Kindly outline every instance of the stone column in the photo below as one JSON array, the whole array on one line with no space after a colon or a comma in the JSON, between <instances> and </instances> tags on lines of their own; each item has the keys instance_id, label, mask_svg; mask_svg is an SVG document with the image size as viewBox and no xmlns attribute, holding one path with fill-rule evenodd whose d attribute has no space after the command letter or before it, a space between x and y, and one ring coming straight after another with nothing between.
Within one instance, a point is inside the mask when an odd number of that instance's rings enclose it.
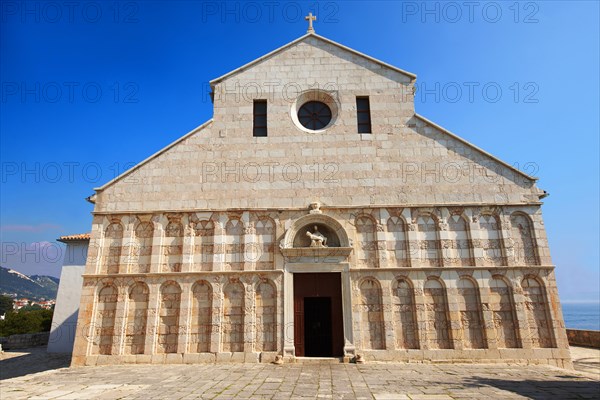
<instances>
[{"instance_id":1,"label":"stone column","mask_svg":"<svg viewBox=\"0 0 600 400\"><path fill-rule=\"evenodd\" d=\"M513 294L515 311L516 321L518 325L518 335L523 349L531 349L533 348L529 330L525 298L521 284L522 275L521 277L519 273L511 278L511 283L513 290Z\"/></svg>"},{"instance_id":2,"label":"stone column","mask_svg":"<svg viewBox=\"0 0 600 400\"><path fill-rule=\"evenodd\" d=\"M244 352L249 353L255 351L256 331L255 302L255 293L254 276L246 275L240 280L244 286L244 291L245 295L244 302Z\"/></svg>"},{"instance_id":3,"label":"stone column","mask_svg":"<svg viewBox=\"0 0 600 400\"><path fill-rule=\"evenodd\" d=\"M356 355L355 340L353 326L354 328L354 313L352 307L353 302L352 300L353 294L352 289L351 276L349 271L350 265L346 264L343 271L341 273L341 280L342 288L341 286L342 306L343 317L344 337L344 356L348 356L352 357Z\"/></svg>"},{"instance_id":4,"label":"stone column","mask_svg":"<svg viewBox=\"0 0 600 400\"><path fill-rule=\"evenodd\" d=\"M192 272L195 270L194 261L194 229L192 228L190 219L188 215L184 215L182 218L183 229L182 248L182 263L181 272Z\"/></svg>"},{"instance_id":5,"label":"stone column","mask_svg":"<svg viewBox=\"0 0 600 400\"><path fill-rule=\"evenodd\" d=\"M220 214L218 217L218 222L216 219L214 222L214 231L213 246L214 250L213 259L213 271L223 271L224 267L225 257L225 228L228 219L226 214Z\"/></svg>"},{"instance_id":6,"label":"stone column","mask_svg":"<svg viewBox=\"0 0 600 400\"><path fill-rule=\"evenodd\" d=\"M482 275L481 279L477 279L477 282L479 289L482 311L482 320L485 344L488 349L498 349L497 336L494 321L494 315L490 305L491 299L490 300L491 292L488 283L492 277L491 271L481 271Z\"/></svg>"},{"instance_id":7,"label":"stone column","mask_svg":"<svg viewBox=\"0 0 600 400\"><path fill-rule=\"evenodd\" d=\"M284 299L283 303L284 325L284 346L283 353L284 357L295 357L294 332L294 304L293 279L293 274L285 269L283 276L283 289ZM343 293L343 286L342 291Z\"/></svg>"},{"instance_id":8,"label":"stone column","mask_svg":"<svg viewBox=\"0 0 600 400\"><path fill-rule=\"evenodd\" d=\"M164 229L168 221L166 217L162 214L153 217L153 220L155 228L153 234L150 271L152 273L157 273L161 272L162 267L163 249L164 233Z\"/></svg>"},{"instance_id":9,"label":"stone column","mask_svg":"<svg viewBox=\"0 0 600 400\"><path fill-rule=\"evenodd\" d=\"M449 273L443 273L442 278L446 285L446 299L448 307L448 318L450 342L452 343L452 348L456 350L464 350L464 335L459 307L457 300L458 292L457 283L458 275L454 272Z\"/></svg>"},{"instance_id":10,"label":"stone column","mask_svg":"<svg viewBox=\"0 0 600 400\"><path fill-rule=\"evenodd\" d=\"M465 212L469 218L469 226L470 244L472 248L473 260L475 266L485 266L485 256L481 238L479 220L479 216L476 210L468 209Z\"/></svg>"},{"instance_id":11,"label":"stone column","mask_svg":"<svg viewBox=\"0 0 600 400\"><path fill-rule=\"evenodd\" d=\"M210 353L219 353L221 350L222 332L223 324L222 326L223 316L223 284L219 280L219 278L215 278L211 283L213 296L212 301L212 319L211 336Z\"/></svg>"},{"instance_id":12,"label":"stone column","mask_svg":"<svg viewBox=\"0 0 600 400\"><path fill-rule=\"evenodd\" d=\"M192 290L191 288L193 283L189 282L183 282L179 284L182 290L181 297L179 315L178 344L177 353L182 354L188 353L188 345L190 338L189 339L190 332L192 304Z\"/></svg>"},{"instance_id":13,"label":"stone column","mask_svg":"<svg viewBox=\"0 0 600 400\"><path fill-rule=\"evenodd\" d=\"M420 349L427 350L431 348L430 343L430 339L428 332L429 323L425 306L424 285L426 281L425 276L422 272L418 272L418 279L413 279L414 291L414 295L416 320Z\"/></svg>"},{"instance_id":14,"label":"stone column","mask_svg":"<svg viewBox=\"0 0 600 400\"><path fill-rule=\"evenodd\" d=\"M139 249L136 245L135 231L135 227L137 220L136 216L122 217L122 223L124 227L121 250L122 251L121 258L122 261L119 266L119 273L122 274L133 272L133 263L136 261L137 257L135 257L136 251L139 253Z\"/></svg>"},{"instance_id":15,"label":"stone column","mask_svg":"<svg viewBox=\"0 0 600 400\"><path fill-rule=\"evenodd\" d=\"M387 220L389 217L387 210L383 209L379 209L376 215L378 218L376 222L376 240L377 250L378 264L379 268L386 268L388 265L387 242L386 227Z\"/></svg>"},{"instance_id":16,"label":"stone column","mask_svg":"<svg viewBox=\"0 0 600 400\"><path fill-rule=\"evenodd\" d=\"M515 266L515 252L516 250L513 245L511 224L510 219L510 215L505 214L502 212L499 216L501 240L500 240L503 259L504 261L504 265L511 266Z\"/></svg>"},{"instance_id":17,"label":"stone column","mask_svg":"<svg viewBox=\"0 0 600 400\"><path fill-rule=\"evenodd\" d=\"M442 216L439 220L437 225L438 243L438 257L440 258L440 262L439 266L442 267L449 264L448 261L451 257L449 246L450 241L448 233L448 226L447 219Z\"/></svg>"},{"instance_id":18,"label":"stone column","mask_svg":"<svg viewBox=\"0 0 600 400\"><path fill-rule=\"evenodd\" d=\"M124 354L125 341L126 335L126 327L128 299L128 288L126 285L115 282L118 292L115 314L112 353L114 355L120 355Z\"/></svg>"},{"instance_id":19,"label":"stone column","mask_svg":"<svg viewBox=\"0 0 600 400\"><path fill-rule=\"evenodd\" d=\"M245 226L244 230L243 243L244 252L243 253L244 261L243 259L244 267L244 271L252 271L256 269L257 258L259 254L257 245L258 245L256 237L256 230L253 221L244 221ZM248 214L246 211L243 216Z\"/></svg>"},{"instance_id":20,"label":"stone column","mask_svg":"<svg viewBox=\"0 0 600 400\"><path fill-rule=\"evenodd\" d=\"M382 303L384 323L385 333L385 348L388 350L396 350L396 338L395 336L393 319L394 317L392 299L392 290L391 286L393 277L392 274L387 274L381 276L379 280L381 285L382 293Z\"/></svg>"},{"instance_id":21,"label":"stone column","mask_svg":"<svg viewBox=\"0 0 600 400\"><path fill-rule=\"evenodd\" d=\"M156 353L156 345L158 330L158 322L160 302L160 296L159 292L160 288L160 284L155 281L148 280L146 283L148 284L149 292L147 316L147 333L145 341L145 345L144 354L148 355L152 355Z\"/></svg>"},{"instance_id":22,"label":"stone column","mask_svg":"<svg viewBox=\"0 0 600 400\"><path fill-rule=\"evenodd\" d=\"M412 221L411 209L406 208L402 211L402 215L407 222L407 229L406 233L407 243L406 255L409 266L414 267L420 264L419 256L420 256L416 221Z\"/></svg>"}]
</instances>

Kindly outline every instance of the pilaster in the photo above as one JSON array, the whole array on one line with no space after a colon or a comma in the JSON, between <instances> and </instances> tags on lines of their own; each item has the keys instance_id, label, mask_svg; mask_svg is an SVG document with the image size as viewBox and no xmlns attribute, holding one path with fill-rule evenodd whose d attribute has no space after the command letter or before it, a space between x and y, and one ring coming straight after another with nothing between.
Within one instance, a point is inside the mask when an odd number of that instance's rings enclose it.
<instances>
[{"instance_id":1,"label":"pilaster","mask_svg":"<svg viewBox=\"0 0 600 400\"><path fill-rule=\"evenodd\" d=\"M256 333L255 299L255 290L254 277L245 275L240 281L244 286L244 348L244 352L248 353L255 351Z\"/></svg>"},{"instance_id":2,"label":"pilaster","mask_svg":"<svg viewBox=\"0 0 600 400\"><path fill-rule=\"evenodd\" d=\"M111 354L116 355L121 355L124 353L126 324L128 301L128 286L114 282L118 292L115 312L114 329L114 335L112 345L112 350Z\"/></svg>"},{"instance_id":3,"label":"pilaster","mask_svg":"<svg viewBox=\"0 0 600 400\"><path fill-rule=\"evenodd\" d=\"M147 282L149 290L147 326L147 333L145 341L145 347L144 354L152 355L156 353L156 343L158 331L158 322L160 302L160 296L159 292L160 288L160 284L156 281L149 281Z\"/></svg>"},{"instance_id":4,"label":"pilaster","mask_svg":"<svg viewBox=\"0 0 600 400\"><path fill-rule=\"evenodd\" d=\"M194 263L194 245L195 241L194 232L190 219L188 215L184 215L182 219L183 228L182 249L182 261L181 272L192 272L196 270Z\"/></svg>"},{"instance_id":5,"label":"pilaster","mask_svg":"<svg viewBox=\"0 0 600 400\"><path fill-rule=\"evenodd\" d=\"M183 354L189 352L190 330L192 306L192 288L191 290L192 283L188 282L179 283L182 291L181 294L179 316L178 341L177 353Z\"/></svg>"}]
</instances>

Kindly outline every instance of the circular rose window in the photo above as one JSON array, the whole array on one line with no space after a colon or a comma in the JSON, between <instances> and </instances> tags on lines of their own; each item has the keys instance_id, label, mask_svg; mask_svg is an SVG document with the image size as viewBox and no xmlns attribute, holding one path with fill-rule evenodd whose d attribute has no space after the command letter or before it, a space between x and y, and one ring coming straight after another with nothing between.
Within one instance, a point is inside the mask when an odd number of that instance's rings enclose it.
<instances>
[{"instance_id":1,"label":"circular rose window","mask_svg":"<svg viewBox=\"0 0 600 400\"><path fill-rule=\"evenodd\" d=\"M306 128L312 130L319 130L324 128L331 122L332 116L331 109L325 103L317 101L309 101L301 106L298 112L298 121Z\"/></svg>"},{"instance_id":2,"label":"circular rose window","mask_svg":"<svg viewBox=\"0 0 600 400\"><path fill-rule=\"evenodd\" d=\"M337 92L328 92L317 89L313 89L301 93L292 104L290 111L290 116L295 126L302 131L313 134L324 132L333 126L337 120L339 107L337 101L334 97Z\"/></svg>"}]
</instances>

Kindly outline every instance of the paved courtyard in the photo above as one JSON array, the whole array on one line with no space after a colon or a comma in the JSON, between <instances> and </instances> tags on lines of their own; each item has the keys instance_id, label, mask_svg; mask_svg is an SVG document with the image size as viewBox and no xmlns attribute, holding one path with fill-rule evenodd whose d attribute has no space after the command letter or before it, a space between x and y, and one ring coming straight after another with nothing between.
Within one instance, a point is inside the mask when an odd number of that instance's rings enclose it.
<instances>
[{"instance_id":1,"label":"paved courtyard","mask_svg":"<svg viewBox=\"0 0 600 400\"><path fill-rule=\"evenodd\" d=\"M64 356L47 355L42 348L20 353L5 353L0 362L0 396L1 400L18 399L272 399L450 399L513 398L552 399L600 398L599 350L580 349L577 356L586 363L583 371L572 371L543 366L480 365L470 364L347 364L289 364L281 366L267 364L173 365L128 365L68 368L68 358Z\"/></svg>"}]
</instances>

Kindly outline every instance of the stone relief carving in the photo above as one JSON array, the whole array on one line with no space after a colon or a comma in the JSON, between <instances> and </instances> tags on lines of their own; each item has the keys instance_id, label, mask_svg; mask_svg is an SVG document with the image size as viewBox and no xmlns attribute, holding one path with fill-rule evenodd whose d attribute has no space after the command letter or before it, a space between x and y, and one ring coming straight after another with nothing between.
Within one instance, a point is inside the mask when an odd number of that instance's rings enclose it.
<instances>
[{"instance_id":1,"label":"stone relief carving","mask_svg":"<svg viewBox=\"0 0 600 400\"><path fill-rule=\"evenodd\" d=\"M322 234L318 231L318 228L315 224L314 228L314 232L312 233L309 231L306 232L306 236L310 237L311 242L310 247L327 247L327 238Z\"/></svg>"}]
</instances>

